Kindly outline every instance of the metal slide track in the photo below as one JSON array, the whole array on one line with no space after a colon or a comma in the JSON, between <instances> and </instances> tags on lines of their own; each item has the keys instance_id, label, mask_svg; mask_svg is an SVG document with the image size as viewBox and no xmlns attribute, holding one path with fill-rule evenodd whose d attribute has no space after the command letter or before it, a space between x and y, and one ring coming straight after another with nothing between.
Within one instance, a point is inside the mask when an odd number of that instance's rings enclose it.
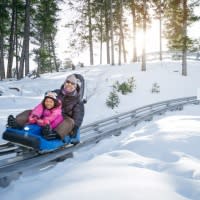
<instances>
[{"instance_id":1,"label":"metal slide track","mask_svg":"<svg viewBox=\"0 0 200 200\"><path fill-rule=\"evenodd\" d=\"M189 104L199 104L199 101L195 95L191 97L187 97L169 100L156 103L141 107L128 112L116 115L103 120L100 120L82 127L81 130L81 143L75 145L67 145L67 146L50 153L43 154L39 154L21 147L17 147L11 143L7 143L0 145L0 187L4 187L8 186L11 181L17 179L20 175L29 170L47 166L50 164L66 159L67 157L71 157L72 153L76 150L87 145L96 143L102 139L109 136L114 135L119 135L122 129L132 125L136 126L139 123L143 121L148 121L152 120L154 115L161 115L168 111L178 110L182 110L184 105Z\"/></svg>"}]
</instances>

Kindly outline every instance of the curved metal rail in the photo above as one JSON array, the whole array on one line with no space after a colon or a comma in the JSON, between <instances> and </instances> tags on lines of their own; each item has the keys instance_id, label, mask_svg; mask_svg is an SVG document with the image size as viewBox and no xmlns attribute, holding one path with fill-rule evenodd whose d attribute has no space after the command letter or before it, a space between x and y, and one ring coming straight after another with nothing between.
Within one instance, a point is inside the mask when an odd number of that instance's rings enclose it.
<instances>
[{"instance_id":1,"label":"curved metal rail","mask_svg":"<svg viewBox=\"0 0 200 200\"><path fill-rule=\"evenodd\" d=\"M40 155L32 152L22 152L22 154L18 153L17 157L16 154L12 157L0 159L0 186L5 187L9 184L11 180L15 179L25 171L33 168L37 168L51 162L64 160L67 156L73 153L73 151L78 149L86 145L92 144L97 142L106 137L113 135L119 135L122 129L132 125L136 125L142 121L148 121L152 120L154 115L160 115L164 113L169 110L171 111L176 110L182 110L184 105L189 104L199 104L199 100L197 100L196 96L191 96L193 97L188 97L169 100L156 103L145 106L135 109L131 111L120 114L101 120L95 122L82 127L81 130L81 142L77 145L68 145L64 148L58 150L51 153L45 154ZM5 143L2 148L6 146Z\"/></svg>"}]
</instances>

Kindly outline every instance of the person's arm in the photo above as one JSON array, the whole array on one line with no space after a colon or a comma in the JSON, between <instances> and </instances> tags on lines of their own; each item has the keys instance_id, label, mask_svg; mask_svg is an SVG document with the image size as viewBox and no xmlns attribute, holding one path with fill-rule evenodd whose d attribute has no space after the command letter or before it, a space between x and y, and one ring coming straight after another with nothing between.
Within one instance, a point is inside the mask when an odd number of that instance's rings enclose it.
<instances>
[{"instance_id":1,"label":"person's arm","mask_svg":"<svg viewBox=\"0 0 200 200\"><path fill-rule=\"evenodd\" d=\"M47 121L49 121L49 123L53 122L57 117L62 115L61 112L61 107L60 106L58 107L53 109L51 115L47 116L46 115L43 119Z\"/></svg>"},{"instance_id":2,"label":"person's arm","mask_svg":"<svg viewBox=\"0 0 200 200\"><path fill-rule=\"evenodd\" d=\"M51 110L51 114L49 116L45 116L41 119L37 120L37 124L41 126L46 126L44 125L51 124L55 119L56 121L57 117L62 115L61 112L61 106L58 107Z\"/></svg>"},{"instance_id":3,"label":"person's arm","mask_svg":"<svg viewBox=\"0 0 200 200\"><path fill-rule=\"evenodd\" d=\"M43 110L43 105L42 104L38 104L31 112L28 119L28 123L32 124L36 123L38 119L42 116Z\"/></svg>"},{"instance_id":4,"label":"person's arm","mask_svg":"<svg viewBox=\"0 0 200 200\"><path fill-rule=\"evenodd\" d=\"M31 116L37 116L39 118L42 116L43 110L44 109L42 103L41 103L37 105L32 111L30 115Z\"/></svg>"},{"instance_id":5,"label":"person's arm","mask_svg":"<svg viewBox=\"0 0 200 200\"><path fill-rule=\"evenodd\" d=\"M72 118L73 118L75 123L75 127L78 128L81 126L83 120L84 114L84 106L83 102L78 102L80 103L76 104L73 110L73 113Z\"/></svg>"}]
</instances>

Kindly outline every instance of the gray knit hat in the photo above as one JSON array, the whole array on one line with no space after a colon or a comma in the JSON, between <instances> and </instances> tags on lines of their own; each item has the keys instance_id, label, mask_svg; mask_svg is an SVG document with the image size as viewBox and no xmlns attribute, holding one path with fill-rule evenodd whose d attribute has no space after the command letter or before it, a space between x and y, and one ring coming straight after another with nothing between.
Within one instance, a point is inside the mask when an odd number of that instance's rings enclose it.
<instances>
[{"instance_id":1,"label":"gray knit hat","mask_svg":"<svg viewBox=\"0 0 200 200\"><path fill-rule=\"evenodd\" d=\"M76 77L74 76L76 75L71 74L73 75L70 75L66 78L65 83L68 81L75 84L76 85L77 85L77 81L78 82Z\"/></svg>"}]
</instances>

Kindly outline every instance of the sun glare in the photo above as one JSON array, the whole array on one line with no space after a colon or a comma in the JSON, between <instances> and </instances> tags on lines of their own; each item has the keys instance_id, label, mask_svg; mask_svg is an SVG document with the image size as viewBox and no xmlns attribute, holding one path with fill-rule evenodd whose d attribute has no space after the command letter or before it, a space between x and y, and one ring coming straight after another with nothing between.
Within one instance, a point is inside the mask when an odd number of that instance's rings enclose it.
<instances>
[{"instance_id":1,"label":"sun glare","mask_svg":"<svg viewBox=\"0 0 200 200\"><path fill-rule=\"evenodd\" d=\"M157 21L156 21L152 23L151 27L147 29L145 39L146 37L146 42L145 46L146 48L146 52L154 52L159 51L160 38L159 33L159 25ZM142 30L139 30L138 32L137 30L136 43L138 54L141 54L143 48L144 38L144 34Z\"/></svg>"}]
</instances>

